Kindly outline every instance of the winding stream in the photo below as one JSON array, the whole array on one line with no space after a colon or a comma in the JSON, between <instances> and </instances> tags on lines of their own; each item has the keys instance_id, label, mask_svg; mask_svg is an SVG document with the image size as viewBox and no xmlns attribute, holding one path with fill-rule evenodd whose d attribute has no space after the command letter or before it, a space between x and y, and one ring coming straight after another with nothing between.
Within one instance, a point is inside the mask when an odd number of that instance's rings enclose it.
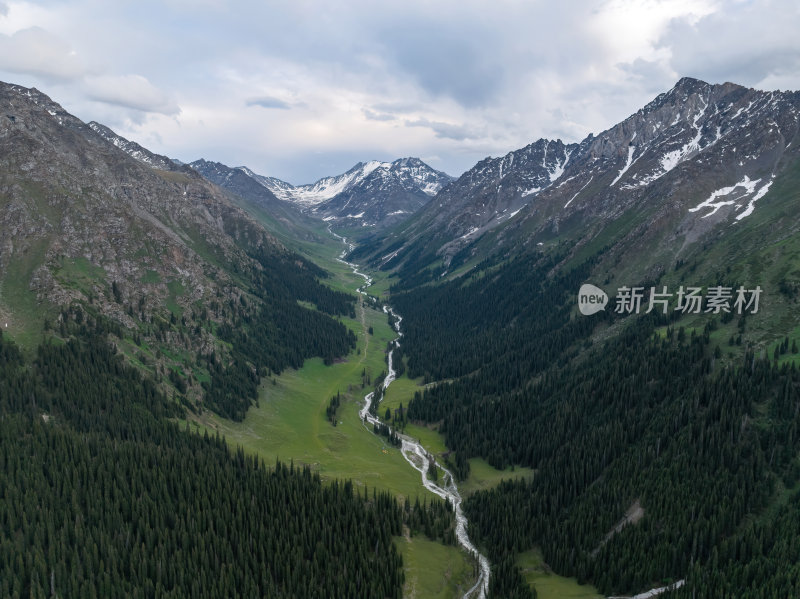
<instances>
[{"instance_id":1,"label":"winding stream","mask_svg":"<svg viewBox=\"0 0 800 599\"><path fill-rule=\"evenodd\" d=\"M456 525L456 536L461 546L478 561L480 573L477 582L463 595L464 599L475 597L485 599L488 592L490 573L490 565L488 559L476 549L470 540L467 532L468 522L461 507L462 500L451 472L440 464L418 441L404 434L397 433L401 441L401 453L408 463L421 474L421 480L424 487L441 498L449 500L455 511ZM389 307L384 305L383 311L393 316L395 330L398 336L392 341L392 348L388 356L388 373L383 382L384 392L396 378L396 371L393 366L394 349L399 345L399 340L402 336L400 325L402 318ZM348 251L353 249L353 245L347 243L347 239L335 233L329 227L328 231L346 245L339 257L340 261L350 267L355 274L365 279L365 284L357 289L360 294L367 295L366 289L372 284L372 279L366 274L359 272L357 265L348 262L344 259ZM368 425L380 424L380 419L370 414L369 409L374 393L370 392L364 399L364 405L359 413L360 417L366 428L370 430ZM427 471L432 460L444 473L441 485L428 479Z\"/></svg>"}]
</instances>

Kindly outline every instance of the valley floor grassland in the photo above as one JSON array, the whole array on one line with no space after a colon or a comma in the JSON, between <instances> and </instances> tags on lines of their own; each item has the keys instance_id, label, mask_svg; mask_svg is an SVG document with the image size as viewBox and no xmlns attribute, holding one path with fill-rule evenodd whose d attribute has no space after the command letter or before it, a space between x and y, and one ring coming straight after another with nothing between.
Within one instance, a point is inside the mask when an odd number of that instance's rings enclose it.
<instances>
[{"instance_id":1,"label":"valley floor grassland","mask_svg":"<svg viewBox=\"0 0 800 599\"><path fill-rule=\"evenodd\" d=\"M602 595L591 585L579 585L575 578L566 578L553 573L544 562L541 553L538 548L521 554L517 557L517 564L529 585L536 589L538 599L602 599Z\"/></svg>"},{"instance_id":2,"label":"valley floor grassland","mask_svg":"<svg viewBox=\"0 0 800 599\"><path fill-rule=\"evenodd\" d=\"M243 422L235 423L207 413L202 419L210 428L219 431L232 446L240 445L270 461L279 459L309 466L324 478L352 479L357 487L367 486L390 491L399 497L424 497L428 492L422 487L419 474L409 466L398 450L387 444L384 438L373 434L371 428L367 430L359 417L358 412L370 387L361 388L361 374L365 369L373 381L385 369L384 350L392 335L384 314L370 308L364 308L364 322L367 328L372 325L375 335L359 335L357 351L352 352L347 360L326 367L319 358L307 360L301 369L286 371L273 380L266 378L260 389L259 405L250 408ZM330 399L338 393L342 395L342 404L338 410L336 427L328 421L325 413Z\"/></svg>"},{"instance_id":3,"label":"valley floor grassland","mask_svg":"<svg viewBox=\"0 0 800 599\"><path fill-rule=\"evenodd\" d=\"M395 544L403 559L405 578L403 593L404 599L449 599L461 596L474 585L476 579L471 561L461 552L452 547L431 541L422 536L418 535L411 538L405 537L395 538Z\"/></svg>"},{"instance_id":4,"label":"valley floor grassland","mask_svg":"<svg viewBox=\"0 0 800 599\"><path fill-rule=\"evenodd\" d=\"M365 487L391 491L399 500L432 497L422 486L419 473L410 467L399 451L365 428L358 414L366 394L372 390L372 384L362 387L362 372L366 371L372 382L386 369L386 345L397 336L389 325L387 316L368 297L358 301L356 319L341 319L358 336L357 347L343 360L326 367L320 358L307 360L300 370L285 370L279 377L263 379L258 405L250 408L243 422L232 422L207 412L191 422L192 427L220 433L232 447L240 446L264 459L268 466L276 460L309 466L326 480L349 478L360 491ZM395 542L403 557L405 577L404 597L458 597L474 583L473 566L468 555L459 548L436 543L418 535L411 538L397 538ZM363 278L355 276L348 267L335 259L343 245L314 245L305 252L333 275L325 282L334 288L351 292L363 284ZM498 484L503 478L532 477L533 470L519 467L498 471L481 459L472 458L470 477L458 485L463 495ZM569 579L542 572L528 581L536 585L540 597L598 597ZM380 414L407 404L421 385L403 375L390 386L380 408ZM448 452L443 437L432 427L409 424L406 433L420 440L427 449L439 457ZM343 396L335 428L325 417L329 401L338 391ZM381 272L377 283L387 286ZM546 594L554 587L555 593Z\"/></svg>"},{"instance_id":5,"label":"valley floor grassland","mask_svg":"<svg viewBox=\"0 0 800 599\"><path fill-rule=\"evenodd\" d=\"M207 412L190 424L194 427L220 433L232 447L240 446L264 459L269 467L276 459L309 466L326 480L352 480L357 489L363 492L364 486L391 491L401 502L404 498L425 500L433 497L422 485L419 473L406 462L400 452L364 426L358 415L364 396L372 390L372 385L362 386L362 372L367 371L372 382L387 368L385 352L389 341L396 336L390 326L386 315L367 298L357 305L356 319L342 319L357 335L357 347L345 359L326 367L320 358L308 360L300 370L285 370L281 375L262 382L258 405L250 408L243 422L232 422ZM420 535L395 539L398 549L403 556L406 581L404 597L455 597L475 583L469 556L459 548L431 541ZM334 288L352 291L364 282L345 266L330 258L322 265L334 274L327 282ZM327 420L325 412L330 400L338 391L343 396L335 427Z\"/></svg>"}]
</instances>

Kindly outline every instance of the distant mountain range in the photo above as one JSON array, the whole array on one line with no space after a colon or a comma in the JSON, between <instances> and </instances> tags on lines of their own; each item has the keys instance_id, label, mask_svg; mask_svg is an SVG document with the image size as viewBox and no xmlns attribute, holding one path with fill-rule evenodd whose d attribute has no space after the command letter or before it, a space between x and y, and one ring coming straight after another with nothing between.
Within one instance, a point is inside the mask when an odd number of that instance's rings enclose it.
<instances>
[{"instance_id":1,"label":"distant mountain range","mask_svg":"<svg viewBox=\"0 0 800 599\"><path fill-rule=\"evenodd\" d=\"M243 184L237 184L238 176L230 172L235 170L261 185L275 197L298 206L308 213L345 227L385 227L406 219L429 201L431 197L451 181L453 177L435 170L417 158L402 158L390 163L375 161L357 164L345 173L337 176L326 177L312 184L295 186L275 178L257 174L246 167L231 168L214 162L212 167L206 160L195 161L189 165L214 182L239 193ZM229 186L237 186L238 191Z\"/></svg>"},{"instance_id":2,"label":"distant mountain range","mask_svg":"<svg viewBox=\"0 0 800 599\"><path fill-rule=\"evenodd\" d=\"M230 167L219 162L200 159L188 164L156 154L136 143L121 136L102 124L92 121L88 125L96 133L132 157L152 167L167 171L184 172L190 167L210 181L280 218L286 225L294 222L296 211L286 209L289 204L312 216L347 227L383 228L407 219L428 202L436 193L453 180L451 176L436 170L417 158L403 158L390 162L370 161L365 163L360 162L343 174L323 178L312 184L294 186L277 178L261 175L244 166ZM295 233L303 234L295 228Z\"/></svg>"},{"instance_id":3,"label":"distant mountain range","mask_svg":"<svg viewBox=\"0 0 800 599\"><path fill-rule=\"evenodd\" d=\"M415 272L438 264L437 273L445 272L490 253L540 245L569 243L572 254L586 255L603 246L608 248L607 260L617 262L617 271L626 265L640 277L651 276L690 256L698 244L705 245L718 237L734 233L768 205L771 192L785 184L797 168L800 151L797 144L800 92L762 92L730 83L714 85L686 77L675 86L614 127L573 145L544 139L502 157L484 159L444 189L402 227L374 240L356 254L386 268Z\"/></svg>"}]
</instances>

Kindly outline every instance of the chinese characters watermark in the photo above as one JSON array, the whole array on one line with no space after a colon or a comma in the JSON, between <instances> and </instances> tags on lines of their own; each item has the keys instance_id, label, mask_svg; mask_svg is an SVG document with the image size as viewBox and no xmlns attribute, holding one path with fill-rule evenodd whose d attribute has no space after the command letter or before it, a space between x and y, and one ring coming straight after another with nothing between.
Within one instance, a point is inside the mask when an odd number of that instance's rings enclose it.
<instances>
[{"instance_id":1,"label":"chinese characters watermark","mask_svg":"<svg viewBox=\"0 0 800 599\"><path fill-rule=\"evenodd\" d=\"M632 287L622 286L617 289L614 312L621 314L660 312L664 314L673 311L689 314L709 313L714 314L735 312L736 314L757 313L762 290L759 285L750 290L741 285L738 289L722 286L708 287L704 295L702 287L685 287L681 285L676 292L670 292L665 284L659 291L656 287ZM588 283L581 286L578 296L579 311L586 316L604 310L610 299L602 289ZM672 302L674 307L670 308Z\"/></svg>"}]
</instances>

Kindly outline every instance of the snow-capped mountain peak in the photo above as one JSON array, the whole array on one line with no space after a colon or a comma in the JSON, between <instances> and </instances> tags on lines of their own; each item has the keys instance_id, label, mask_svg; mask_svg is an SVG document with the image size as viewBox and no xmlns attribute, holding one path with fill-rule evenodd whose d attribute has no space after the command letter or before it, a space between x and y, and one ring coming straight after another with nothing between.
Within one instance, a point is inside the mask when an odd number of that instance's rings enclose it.
<instances>
[{"instance_id":1,"label":"snow-capped mountain peak","mask_svg":"<svg viewBox=\"0 0 800 599\"><path fill-rule=\"evenodd\" d=\"M399 263L405 254L439 253L447 266L450 258L494 229L498 240L518 239L521 244L545 242L614 222L624 214L635 214L660 236L668 229L662 222L674 218L673 238L681 238L688 245L705 236L717 225L736 227L761 209L780 185L781 173L800 160L800 92L759 91L730 83L712 84L686 77L625 120L574 145L543 139L498 158L485 158L443 190L402 230L389 237L386 245L396 244L400 235L411 241L391 255ZM632 239L642 237L640 230Z\"/></svg>"},{"instance_id":2,"label":"snow-capped mountain peak","mask_svg":"<svg viewBox=\"0 0 800 599\"><path fill-rule=\"evenodd\" d=\"M374 160L359 163L340 175L325 177L311 184L295 186L275 178L258 175L246 167L239 167L240 171L246 174L270 190L276 197L296 204L329 220L346 219L365 225L385 224L405 218L417 210L452 179L449 175L434 169L418 158L408 157L389 162Z\"/></svg>"}]
</instances>

